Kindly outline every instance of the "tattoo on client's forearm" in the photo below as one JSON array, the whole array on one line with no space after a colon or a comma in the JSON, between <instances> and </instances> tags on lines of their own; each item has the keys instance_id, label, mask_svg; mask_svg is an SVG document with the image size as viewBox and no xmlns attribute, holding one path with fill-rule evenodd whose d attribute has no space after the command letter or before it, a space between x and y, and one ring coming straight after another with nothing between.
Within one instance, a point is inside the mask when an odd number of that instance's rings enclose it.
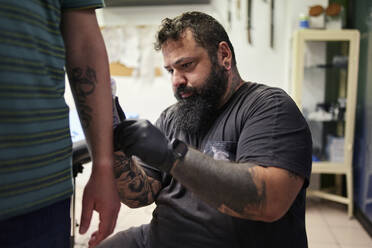
<instances>
[{"instance_id":1,"label":"tattoo on client's forearm","mask_svg":"<svg viewBox=\"0 0 372 248\"><path fill-rule=\"evenodd\" d=\"M138 207L145 206L152 203L154 201L155 197L161 186L159 181L147 176L141 167L135 164L131 158L129 158L121 152L116 152L114 155L114 172L116 183L119 193L119 195L123 203L133 208Z\"/></svg>"},{"instance_id":2,"label":"tattoo on client's forearm","mask_svg":"<svg viewBox=\"0 0 372 248\"><path fill-rule=\"evenodd\" d=\"M81 119L82 125L84 128L88 128L90 124L92 117L92 109L87 103L87 97L92 94L95 90L97 82L96 71L88 66L85 70L79 67L72 68L71 70L70 77L72 89L75 96L75 100L79 111L79 115Z\"/></svg>"}]
</instances>

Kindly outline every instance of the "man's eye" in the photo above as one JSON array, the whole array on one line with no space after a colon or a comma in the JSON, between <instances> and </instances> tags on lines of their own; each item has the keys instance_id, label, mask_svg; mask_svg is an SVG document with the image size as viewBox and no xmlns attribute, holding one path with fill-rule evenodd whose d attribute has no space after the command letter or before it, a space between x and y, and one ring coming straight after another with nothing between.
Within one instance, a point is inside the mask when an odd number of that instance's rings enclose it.
<instances>
[{"instance_id":1,"label":"man's eye","mask_svg":"<svg viewBox=\"0 0 372 248\"><path fill-rule=\"evenodd\" d=\"M168 69L170 70L167 70L169 74L173 74L173 69Z\"/></svg>"},{"instance_id":2,"label":"man's eye","mask_svg":"<svg viewBox=\"0 0 372 248\"><path fill-rule=\"evenodd\" d=\"M183 63L182 67L185 68L189 67L192 63L193 62L189 62L184 64Z\"/></svg>"}]
</instances>

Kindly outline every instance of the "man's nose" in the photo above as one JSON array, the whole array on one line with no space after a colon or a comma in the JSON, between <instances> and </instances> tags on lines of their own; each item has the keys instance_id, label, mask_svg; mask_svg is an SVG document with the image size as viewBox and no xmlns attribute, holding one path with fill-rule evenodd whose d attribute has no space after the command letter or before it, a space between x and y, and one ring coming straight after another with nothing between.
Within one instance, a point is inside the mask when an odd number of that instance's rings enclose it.
<instances>
[{"instance_id":1,"label":"man's nose","mask_svg":"<svg viewBox=\"0 0 372 248\"><path fill-rule=\"evenodd\" d=\"M174 88L178 88L179 86L184 85L187 83L186 77L185 77L184 73L180 72L181 71L174 70L172 76L172 84Z\"/></svg>"}]
</instances>

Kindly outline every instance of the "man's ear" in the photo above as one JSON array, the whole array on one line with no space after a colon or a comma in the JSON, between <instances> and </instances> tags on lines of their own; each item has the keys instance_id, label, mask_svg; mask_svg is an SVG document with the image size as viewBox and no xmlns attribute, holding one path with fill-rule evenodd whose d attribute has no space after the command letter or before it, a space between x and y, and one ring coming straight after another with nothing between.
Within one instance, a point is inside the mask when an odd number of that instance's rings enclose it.
<instances>
[{"instance_id":1,"label":"man's ear","mask_svg":"<svg viewBox=\"0 0 372 248\"><path fill-rule=\"evenodd\" d=\"M218 60L219 64L225 68L226 70L230 70L232 66L232 53L229 46L227 42L223 41L219 43L218 48L218 53L217 51L218 56Z\"/></svg>"}]
</instances>

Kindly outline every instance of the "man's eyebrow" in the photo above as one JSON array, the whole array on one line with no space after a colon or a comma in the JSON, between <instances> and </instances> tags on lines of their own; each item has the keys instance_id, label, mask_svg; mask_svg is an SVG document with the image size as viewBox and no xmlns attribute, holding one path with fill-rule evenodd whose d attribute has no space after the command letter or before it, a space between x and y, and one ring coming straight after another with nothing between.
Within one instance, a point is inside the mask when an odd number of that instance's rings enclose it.
<instances>
[{"instance_id":1,"label":"man's eyebrow","mask_svg":"<svg viewBox=\"0 0 372 248\"><path fill-rule=\"evenodd\" d=\"M180 64L186 60L190 60L194 58L192 57L184 57L182 58L181 58L176 61L172 64L173 66L176 65ZM169 69L171 66L172 65L168 65L164 66L165 69Z\"/></svg>"}]
</instances>

